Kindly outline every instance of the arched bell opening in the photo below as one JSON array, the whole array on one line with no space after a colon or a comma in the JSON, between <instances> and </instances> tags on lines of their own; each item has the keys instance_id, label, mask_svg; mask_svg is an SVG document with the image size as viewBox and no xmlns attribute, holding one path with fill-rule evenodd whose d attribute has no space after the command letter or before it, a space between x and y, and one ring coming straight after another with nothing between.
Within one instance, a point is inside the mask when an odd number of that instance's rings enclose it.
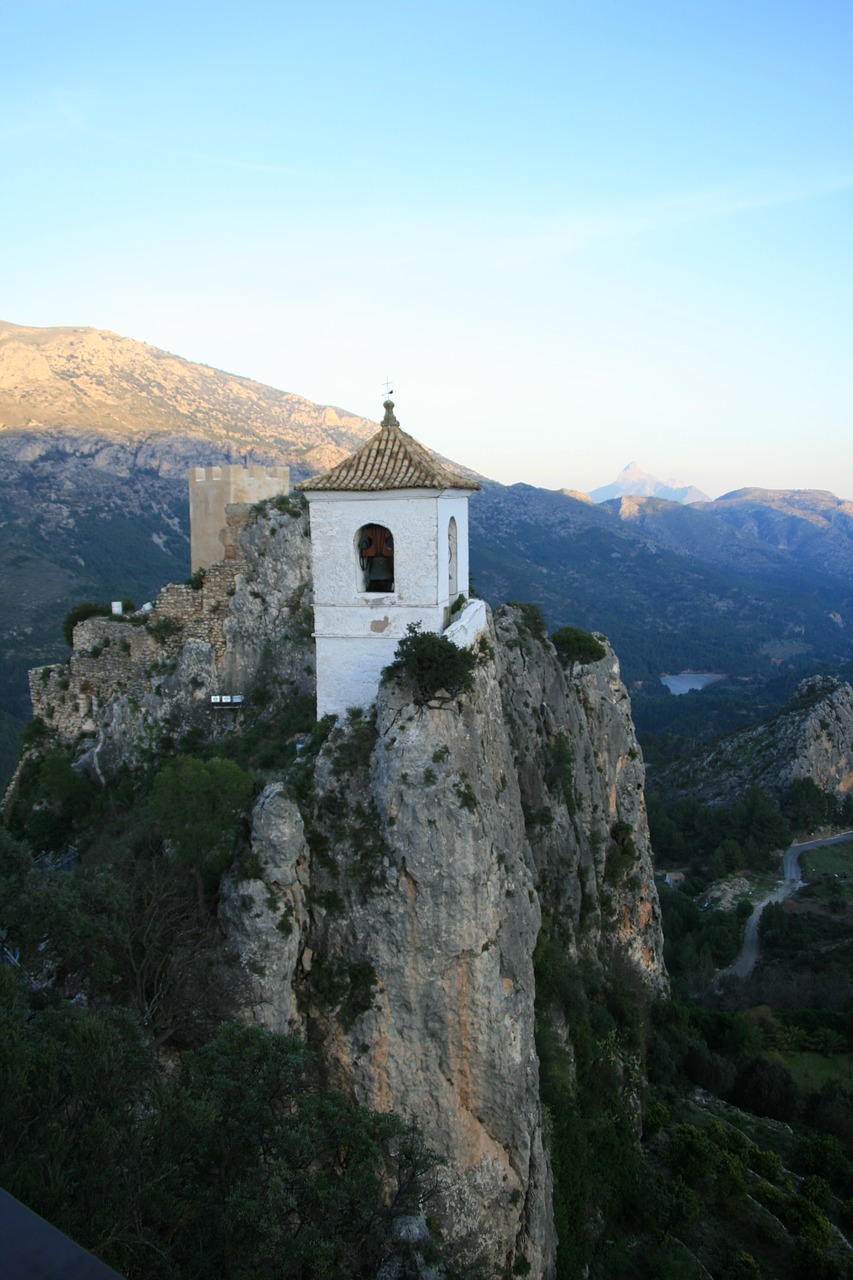
<instances>
[{"instance_id":1,"label":"arched bell opening","mask_svg":"<svg viewBox=\"0 0 853 1280\"><path fill-rule=\"evenodd\" d=\"M356 534L357 567L357 588L359 592L376 593L388 593L394 591L394 547L393 536L387 527L376 524L368 524L361 527Z\"/></svg>"}]
</instances>

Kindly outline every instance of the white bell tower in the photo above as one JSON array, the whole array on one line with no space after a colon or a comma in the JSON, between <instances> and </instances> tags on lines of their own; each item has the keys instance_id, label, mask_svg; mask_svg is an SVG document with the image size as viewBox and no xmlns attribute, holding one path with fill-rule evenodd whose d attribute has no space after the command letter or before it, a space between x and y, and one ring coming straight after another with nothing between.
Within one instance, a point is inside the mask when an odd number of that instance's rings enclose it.
<instances>
[{"instance_id":1,"label":"white bell tower","mask_svg":"<svg viewBox=\"0 0 853 1280\"><path fill-rule=\"evenodd\" d=\"M439 465L422 445L401 430L388 399L380 431L359 450L326 473L297 484L309 502L313 564L318 716L342 714L355 705L366 709L375 699L382 670L393 660L395 650L409 623L419 623L423 630L440 633L449 625L451 604L469 591L468 534L468 498L480 485L471 478Z\"/></svg>"}]
</instances>

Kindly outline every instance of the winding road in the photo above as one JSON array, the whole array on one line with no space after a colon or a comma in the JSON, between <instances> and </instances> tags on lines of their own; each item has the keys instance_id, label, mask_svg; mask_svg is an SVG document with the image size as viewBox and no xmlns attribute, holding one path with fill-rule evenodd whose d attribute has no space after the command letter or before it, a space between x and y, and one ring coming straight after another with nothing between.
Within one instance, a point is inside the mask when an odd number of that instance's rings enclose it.
<instances>
[{"instance_id":1,"label":"winding road","mask_svg":"<svg viewBox=\"0 0 853 1280\"><path fill-rule=\"evenodd\" d=\"M800 870L800 857L803 851L853 840L853 831L848 831L834 836L791 845L783 854L783 879L775 890L757 904L747 922L743 945L739 956L732 966L723 972L742 979L748 977L757 962L759 951L759 925L762 912L768 904L783 901L798 891L804 883Z\"/></svg>"}]
</instances>

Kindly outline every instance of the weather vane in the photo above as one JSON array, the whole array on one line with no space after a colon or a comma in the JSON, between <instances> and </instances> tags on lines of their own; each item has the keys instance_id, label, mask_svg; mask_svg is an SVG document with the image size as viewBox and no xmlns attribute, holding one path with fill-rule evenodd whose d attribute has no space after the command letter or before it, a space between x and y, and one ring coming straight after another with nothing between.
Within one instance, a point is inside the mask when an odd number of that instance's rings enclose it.
<instances>
[{"instance_id":1,"label":"weather vane","mask_svg":"<svg viewBox=\"0 0 853 1280\"><path fill-rule=\"evenodd\" d=\"M394 394L394 391L390 381L386 376L384 387L386 397Z\"/></svg>"}]
</instances>

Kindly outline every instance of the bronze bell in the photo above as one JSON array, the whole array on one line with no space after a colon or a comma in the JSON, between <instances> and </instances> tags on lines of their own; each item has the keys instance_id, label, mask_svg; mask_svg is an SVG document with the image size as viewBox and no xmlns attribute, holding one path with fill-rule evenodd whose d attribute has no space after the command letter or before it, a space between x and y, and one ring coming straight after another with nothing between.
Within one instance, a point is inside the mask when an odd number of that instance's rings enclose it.
<instances>
[{"instance_id":1,"label":"bronze bell","mask_svg":"<svg viewBox=\"0 0 853 1280\"><path fill-rule=\"evenodd\" d=\"M368 590L387 591L392 589L393 579L393 571L392 562L387 556L378 555L370 558L368 574Z\"/></svg>"}]
</instances>

